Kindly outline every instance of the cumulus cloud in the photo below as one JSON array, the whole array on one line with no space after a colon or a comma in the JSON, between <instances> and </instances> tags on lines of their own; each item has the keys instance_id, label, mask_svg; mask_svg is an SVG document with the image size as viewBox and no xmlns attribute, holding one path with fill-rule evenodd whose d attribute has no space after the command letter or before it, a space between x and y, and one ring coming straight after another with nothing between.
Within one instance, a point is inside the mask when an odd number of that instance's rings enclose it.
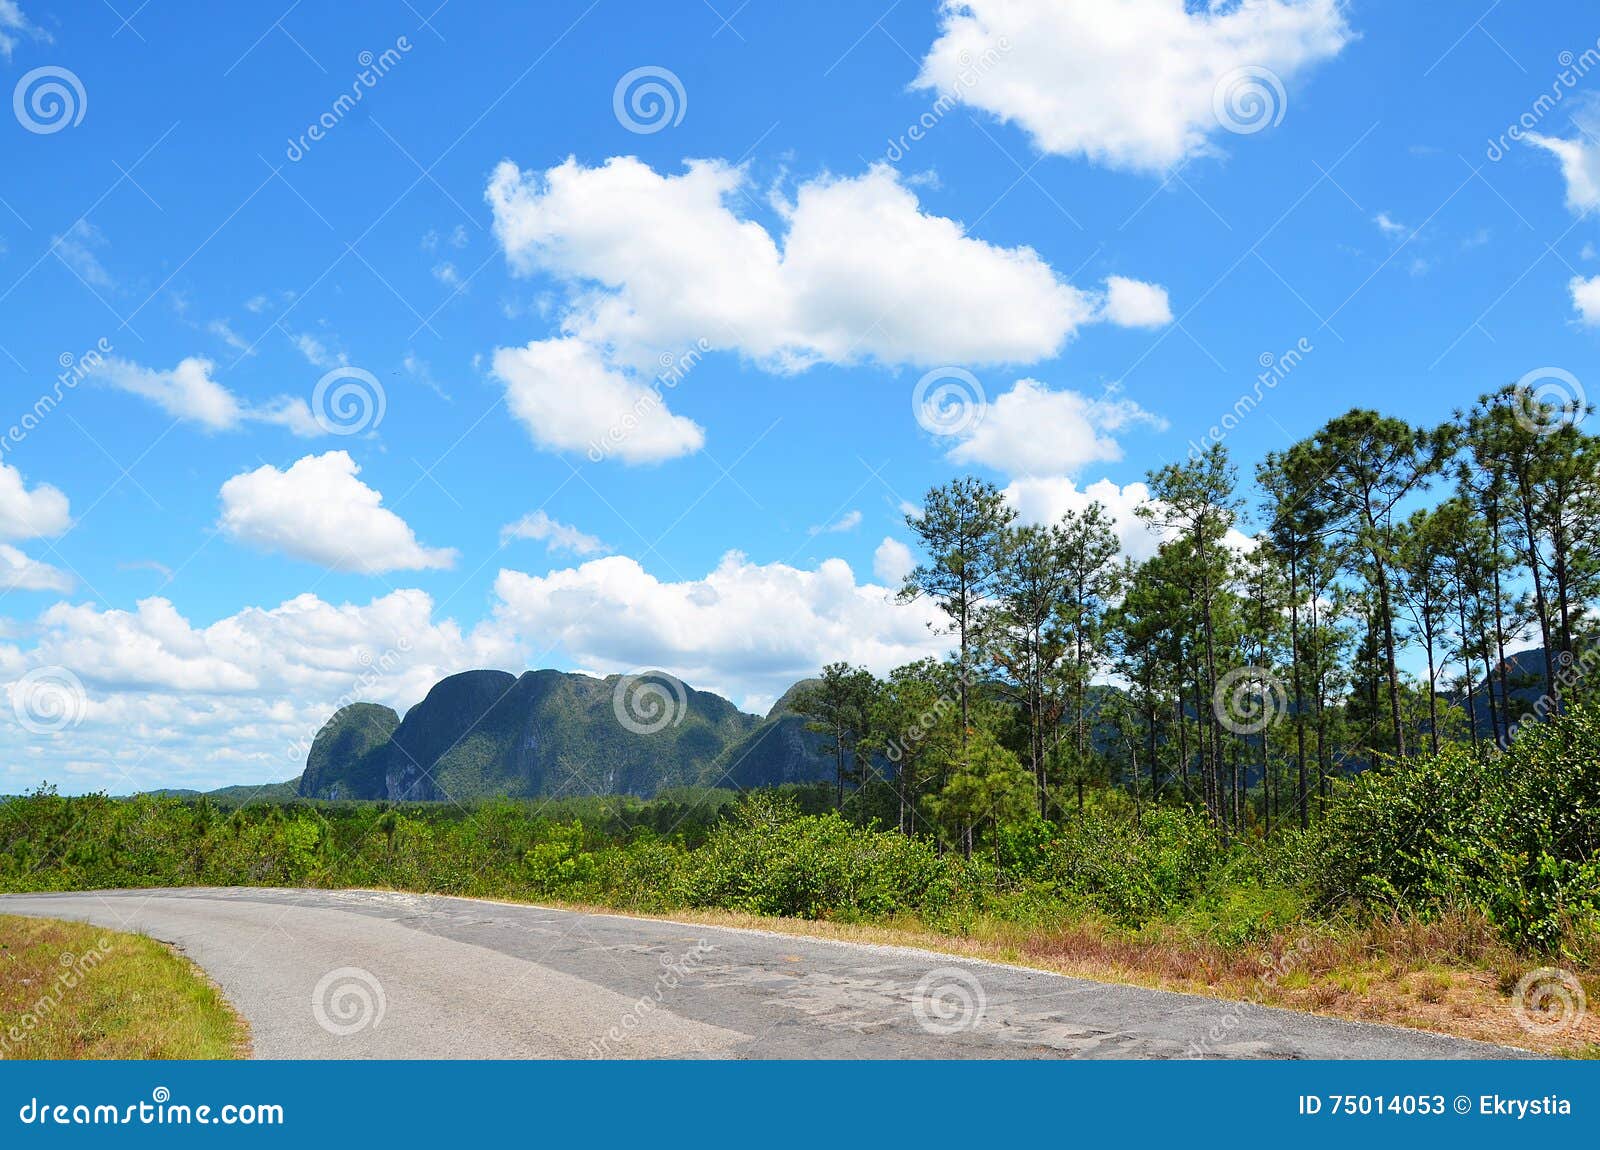
<instances>
[{"instance_id":1,"label":"cumulus cloud","mask_svg":"<svg viewBox=\"0 0 1600 1150\"><path fill-rule=\"evenodd\" d=\"M505 570L496 579L496 624L519 635L545 637L562 648L576 665L612 672L648 666L668 671L697 687L720 691L750 706L769 700L831 660L843 659L883 673L905 662L946 652L948 640L930 629L936 610L928 603L898 604L891 589L870 583L858 584L847 562L828 558L812 572L780 563L757 565L738 552L729 552L704 579L663 582L630 558L615 555L541 577Z\"/></svg>"},{"instance_id":2,"label":"cumulus cloud","mask_svg":"<svg viewBox=\"0 0 1600 1150\"><path fill-rule=\"evenodd\" d=\"M214 378L215 363L206 357L186 357L170 370L152 369L119 357L107 357L92 371L95 376L113 387L148 400L171 417L211 431L233 430L248 422L283 426L298 437L308 438L326 434L303 398L280 395L260 405L248 405Z\"/></svg>"},{"instance_id":3,"label":"cumulus cloud","mask_svg":"<svg viewBox=\"0 0 1600 1150\"><path fill-rule=\"evenodd\" d=\"M567 551L582 557L606 554L613 550L596 537L583 532L574 526L555 520L543 510L539 509L502 528L500 534L502 545L517 539L529 539L544 542L548 551Z\"/></svg>"},{"instance_id":4,"label":"cumulus cloud","mask_svg":"<svg viewBox=\"0 0 1600 1150\"><path fill-rule=\"evenodd\" d=\"M508 160L498 165L487 190L498 235L514 272L550 272L572 285L568 331L639 366L702 339L781 371L871 359L890 364L1029 362L1055 355L1078 327L1097 318L1093 297L1065 282L1032 248L997 246L967 235L960 222L924 212L913 192L884 164L852 178L821 176L800 185L792 202L780 203L781 233L742 215L750 181L743 169L719 160L691 160L681 175L662 175L633 157L616 157L595 168L571 159L545 172L524 172Z\"/></svg>"},{"instance_id":5,"label":"cumulus cloud","mask_svg":"<svg viewBox=\"0 0 1600 1150\"><path fill-rule=\"evenodd\" d=\"M1585 326L1600 326L1600 276L1590 277L1575 276L1569 282L1569 288L1574 308L1577 312L1581 323Z\"/></svg>"},{"instance_id":6,"label":"cumulus cloud","mask_svg":"<svg viewBox=\"0 0 1600 1150\"><path fill-rule=\"evenodd\" d=\"M1557 158L1566 184L1566 206L1576 214L1584 213L1600 205L1600 146L1592 142L1592 137L1580 136L1568 140L1529 132L1525 137L1530 143ZM1581 122L1586 129L1600 128L1600 117L1586 112Z\"/></svg>"},{"instance_id":7,"label":"cumulus cloud","mask_svg":"<svg viewBox=\"0 0 1600 1150\"><path fill-rule=\"evenodd\" d=\"M1156 328L1170 323L1173 318L1166 289L1161 286L1119 276L1107 277L1104 314L1109 321L1119 326L1142 328Z\"/></svg>"},{"instance_id":8,"label":"cumulus cloud","mask_svg":"<svg viewBox=\"0 0 1600 1150\"><path fill-rule=\"evenodd\" d=\"M981 418L964 430L947 455L953 463L986 466L1011 475L1059 475L1075 473L1088 464L1121 460L1122 451L1113 434L1138 423L1164 428L1163 420L1113 391L1098 399L1070 390L1052 390L1034 379L1021 379L1008 391L988 403Z\"/></svg>"},{"instance_id":9,"label":"cumulus cloud","mask_svg":"<svg viewBox=\"0 0 1600 1150\"><path fill-rule=\"evenodd\" d=\"M1016 510L1020 521L1044 525L1058 522L1068 511L1079 515L1093 502L1099 502L1115 521L1115 530L1124 554L1139 562L1153 557L1161 543L1172 537L1171 533L1138 517L1136 509L1153 502L1148 484L1136 481L1123 486L1104 478L1080 489L1072 479L1063 477L1027 477L1014 480L1003 491L1004 498ZM1231 528L1225 542L1236 551L1248 551L1255 545L1246 535Z\"/></svg>"},{"instance_id":10,"label":"cumulus cloud","mask_svg":"<svg viewBox=\"0 0 1600 1150\"><path fill-rule=\"evenodd\" d=\"M71 523L68 499L58 488L42 483L29 490L20 471L11 465L0 462L0 539L22 539L60 535Z\"/></svg>"},{"instance_id":11,"label":"cumulus cloud","mask_svg":"<svg viewBox=\"0 0 1600 1150\"><path fill-rule=\"evenodd\" d=\"M69 592L76 582L70 574L53 566L31 558L18 549L8 544L0 543L0 590L46 591Z\"/></svg>"},{"instance_id":12,"label":"cumulus cloud","mask_svg":"<svg viewBox=\"0 0 1600 1150\"><path fill-rule=\"evenodd\" d=\"M874 551L873 568L875 576L888 587L897 588L903 584L905 578L916 567L916 561L909 547L904 543L891 537L885 537Z\"/></svg>"},{"instance_id":13,"label":"cumulus cloud","mask_svg":"<svg viewBox=\"0 0 1600 1150\"><path fill-rule=\"evenodd\" d=\"M1086 158L1112 168L1159 172L1215 148L1211 140L1222 128L1214 102L1240 68L1266 69L1282 83L1336 55L1353 36L1338 0L1199 0L1060 0L1054 4L1029 0L953 0L945 5L940 33L922 63L917 86L938 91L1024 129L1042 152ZM971 72L974 60L994 60L974 83Z\"/></svg>"},{"instance_id":14,"label":"cumulus cloud","mask_svg":"<svg viewBox=\"0 0 1600 1150\"><path fill-rule=\"evenodd\" d=\"M256 547L312 562L335 571L373 574L402 569L450 568L457 552L421 546L410 527L392 511L382 507L382 494L357 479L360 469L346 451L331 451L319 456L305 456L283 471L269 465L233 477L222 484L220 529L231 538Z\"/></svg>"},{"instance_id":15,"label":"cumulus cloud","mask_svg":"<svg viewBox=\"0 0 1600 1150\"><path fill-rule=\"evenodd\" d=\"M634 375L608 365L599 351L579 338L560 338L532 342L521 348L497 348L492 359L492 373L504 385L510 413L521 422L536 445L552 451L586 452L596 460L612 455L630 464L655 462L698 451L705 441L701 426L668 410L660 390L640 382Z\"/></svg>"}]
</instances>

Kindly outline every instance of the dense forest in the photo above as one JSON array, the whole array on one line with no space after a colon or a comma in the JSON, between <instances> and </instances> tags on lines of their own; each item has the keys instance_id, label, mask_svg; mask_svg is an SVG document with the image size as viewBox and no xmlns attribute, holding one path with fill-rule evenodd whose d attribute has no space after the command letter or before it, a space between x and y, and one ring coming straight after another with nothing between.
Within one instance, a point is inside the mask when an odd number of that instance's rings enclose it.
<instances>
[{"instance_id":1,"label":"dense forest","mask_svg":"<svg viewBox=\"0 0 1600 1150\"><path fill-rule=\"evenodd\" d=\"M1307 826L1326 809L1333 779L1461 744L1483 760L1509 746L1521 725L1558 715L1595 690L1594 602L1600 587L1600 455L1577 406L1556 406L1518 387L1503 388L1436 428L1356 409L1261 463L1247 488L1221 443L1149 474L1152 501L1138 512L1161 543L1144 563L1127 559L1108 511L1095 502L1049 526L1021 525L994 485L968 477L935 489L907 520L926 556L900 594L933 599L947 619L954 649L948 662L920 661L882 678L836 663L800 702L835 754L842 806L848 785L886 781L896 800L885 821L971 855L1031 810L1044 820L1083 806L1086 786L1113 785L1140 804L1192 804L1224 838Z\"/></svg>"}]
</instances>

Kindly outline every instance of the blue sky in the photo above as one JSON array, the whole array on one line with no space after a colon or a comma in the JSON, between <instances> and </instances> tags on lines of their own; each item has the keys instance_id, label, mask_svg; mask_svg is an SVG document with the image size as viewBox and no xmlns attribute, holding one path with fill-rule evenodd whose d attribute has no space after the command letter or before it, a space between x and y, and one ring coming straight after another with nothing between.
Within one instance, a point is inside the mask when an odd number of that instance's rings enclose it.
<instances>
[{"instance_id":1,"label":"blue sky","mask_svg":"<svg viewBox=\"0 0 1600 1150\"><path fill-rule=\"evenodd\" d=\"M0 120L0 357L10 424L55 390L63 364L105 347L100 364L0 454L0 544L10 586L0 597L0 673L9 693L0 792L51 779L72 790L255 781L295 774L294 751L343 698L412 704L439 675L480 665L619 671L659 665L754 709L835 656L887 667L944 645L884 592L907 560L902 503L962 470L993 478L1028 516L1050 516L1096 492L1127 518L1147 469L1184 456L1290 348L1293 366L1225 436L1244 468L1355 404L1431 423L1493 387L1552 366L1586 379L1600 313L1592 206L1600 199L1600 153L1587 131L1600 27L1582 4L1468 7L1266 0L1209 13L1180 2L837 5L403 3L188 6L0 0L0 70L14 113ZM333 371L383 415L332 435L316 387ZM911 397L928 375L973 402L919 417ZM664 356L688 365L675 386L651 388ZM587 446L631 418L608 451Z\"/></svg>"}]
</instances>

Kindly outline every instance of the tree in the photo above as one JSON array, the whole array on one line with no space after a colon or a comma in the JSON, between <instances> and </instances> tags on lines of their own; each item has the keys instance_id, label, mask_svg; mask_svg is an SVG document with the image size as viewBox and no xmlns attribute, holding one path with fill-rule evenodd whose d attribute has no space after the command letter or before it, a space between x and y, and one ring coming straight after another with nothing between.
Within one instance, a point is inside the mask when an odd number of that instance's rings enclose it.
<instances>
[{"instance_id":1,"label":"tree","mask_svg":"<svg viewBox=\"0 0 1600 1150\"><path fill-rule=\"evenodd\" d=\"M1040 818L1049 817L1046 745L1046 728L1059 722L1060 708L1049 688L1067 649L1062 633L1062 605L1070 589L1065 528L1027 525L1005 529L998 538L994 604L983 611L980 625L982 646L990 659L1018 688L1028 723L1028 760L1035 782Z\"/></svg>"},{"instance_id":2,"label":"tree","mask_svg":"<svg viewBox=\"0 0 1600 1150\"><path fill-rule=\"evenodd\" d=\"M1369 410L1356 409L1327 423L1312 440L1319 502L1326 510L1330 526L1342 531L1350 547L1353 573L1370 580L1376 592L1376 629L1381 645L1396 755L1406 757L1404 725L1401 712L1392 576L1395 510L1408 496L1425 489L1431 476L1441 468L1453 449L1448 434L1427 431Z\"/></svg>"},{"instance_id":3,"label":"tree","mask_svg":"<svg viewBox=\"0 0 1600 1150\"><path fill-rule=\"evenodd\" d=\"M971 723L971 684L977 620L981 607L993 594L1002 536L1015 517L995 484L967 476L927 491L921 515L907 514L906 523L919 540L927 560L909 573L899 595L904 602L925 595L933 598L948 619L957 640L958 684L963 762Z\"/></svg>"},{"instance_id":4,"label":"tree","mask_svg":"<svg viewBox=\"0 0 1600 1150\"><path fill-rule=\"evenodd\" d=\"M842 809L846 779L851 772L847 770L847 761L857 768L861 783L871 755L863 745L868 736L877 681L869 671L840 661L826 665L819 681L799 693L794 703L795 710L811 719L807 728L824 735L830 740L836 765L837 807Z\"/></svg>"},{"instance_id":5,"label":"tree","mask_svg":"<svg viewBox=\"0 0 1600 1150\"><path fill-rule=\"evenodd\" d=\"M1213 445L1204 455L1181 464L1168 465L1150 474L1152 500L1139 508L1137 513L1172 537L1160 549L1168 552L1175 577L1187 584L1198 616L1200 672L1196 677L1196 712L1202 718L1201 763L1207 806L1215 823L1225 816L1221 790L1222 732L1212 707L1218 679L1216 641L1218 603L1230 572L1231 555L1224 542L1237 517L1240 501L1235 493L1236 474L1221 443Z\"/></svg>"}]
</instances>

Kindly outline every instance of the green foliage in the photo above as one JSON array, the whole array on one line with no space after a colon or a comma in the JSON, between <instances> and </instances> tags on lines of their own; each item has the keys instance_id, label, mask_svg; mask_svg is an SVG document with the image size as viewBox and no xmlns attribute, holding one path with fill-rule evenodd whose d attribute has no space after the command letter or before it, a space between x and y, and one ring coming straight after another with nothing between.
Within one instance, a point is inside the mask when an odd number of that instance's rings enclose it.
<instances>
[{"instance_id":1,"label":"green foliage","mask_svg":"<svg viewBox=\"0 0 1600 1150\"><path fill-rule=\"evenodd\" d=\"M835 920L916 920L944 929L964 929L981 915L1041 926L1086 916L1132 932L1162 922L1230 946L1253 944L1311 915L1337 916L1353 905L1370 911L1476 909L1523 950L1593 957L1600 922L1600 708L1582 704L1546 723L1528 724L1506 753L1480 757L1463 747L1375 767L1337 787L1324 818L1308 829L1224 836L1197 806L1141 802L1110 786L1091 790L1084 812L1046 822L1034 811L1030 776L982 727L969 742L970 767L954 768L932 804L960 830L982 815L972 857L940 835L881 829L895 793L884 783L863 787L841 813L828 783L733 795L685 788L654 800L585 798L542 803L497 798L469 806L291 802L224 808L205 799L62 797L49 788L0 806L0 891L174 885L284 885L367 887L580 903L659 913L698 907Z\"/></svg>"},{"instance_id":2,"label":"green foliage","mask_svg":"<svg viewBox=\"0 0 1600 1150\"><path fill-rule=\"evenodd\" d=\"M1480 758L1464 747L1446 747L1439 755L1391 764L1361 774L1340 789L1316 838L1314 884L1322 899L1382 905L1437 906L1461 902L1484 911L1515 943L1544 952L1584 945L1600 926L1600 705L1581 705L1551 722L1525 725L1508 751Z\"/></svg>"}]
</instances>

